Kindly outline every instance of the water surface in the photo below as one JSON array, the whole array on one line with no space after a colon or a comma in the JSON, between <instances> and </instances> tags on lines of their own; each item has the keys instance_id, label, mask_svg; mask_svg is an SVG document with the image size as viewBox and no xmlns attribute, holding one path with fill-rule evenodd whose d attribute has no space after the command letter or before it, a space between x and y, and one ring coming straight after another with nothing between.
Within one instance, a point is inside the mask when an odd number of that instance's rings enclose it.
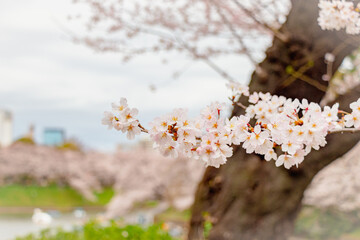
<instances>
[{"instance_id":1,"label":"water surface","mask_svg":"<svg viewBox=\"0 0 360 240\"><path fill-rule=\"evenodd\" d=\"M83 224L83 220L78 219L72 214L59 214L58 216L54 217L52 223L48 226L38 226L31 221L32 214L21 215L17 214L12 215L0 215L0 240L13 240L17 237L26 235L32 233L36 233L47 227L53 228L61 227L67 230L71 230L74 226Z\"/></svg>"}]
</instances>

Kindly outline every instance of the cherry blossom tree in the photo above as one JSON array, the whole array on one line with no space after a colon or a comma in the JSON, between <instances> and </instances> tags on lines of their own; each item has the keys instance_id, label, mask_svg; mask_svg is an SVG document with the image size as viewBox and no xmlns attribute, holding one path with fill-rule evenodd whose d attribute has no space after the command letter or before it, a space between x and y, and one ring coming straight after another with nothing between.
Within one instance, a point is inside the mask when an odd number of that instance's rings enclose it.
<instances>
[{"instance_id":1,"label":"cherry blossom tree","mask_svg":"<svg viewBox=\"0 0 360 240\"><path fill-rule=\"evenodd\" d=\"M6 148L0 148L0 185L15 184L21 184L25 185L34 184L45 186L52 184L56 184L60 186L70 186L91 201L97 200L93 191L99 191L107 187L113 187L117 192L107 208L107 217L121 216L131 210L135 203L153 199L162 201L175 208L189 208L193 200L196 184L204 171L203 163L176 158L169 158L162 156L151 148L138 146L126 151L120 150L113 154L107 154L93 151L85 152L70 150L61 150L56 148L23 143L18 142Z\"/></svg>"},{"instance_id":2,"label":"cherry blossom tree","mask_svg":"<svg viewBox=\"0 0 360 240\"><path fill-rule=\"evenodd\" d=\"M103 51L115 51L123 54L125 59L147 52L174 51L185 53L194 60L203 61L230 82L230 88L237 91L229 98L234 104L233 117L227 121L221 115L222 105L217 103L210 106L201 113L202 119L198 128L196 119L190 123L181 109L154 121L151 129L147 130L136 119L136 110L121 106L127 104L124 99L120 101L120 106L113 106L115 111L120 111L119 115L107 112L103 123L127 133L129 138L141 132L148 132L163 154L176 157L179 153L200 158L208 164L219 168L208 167L198 187L193 207L189 235L189 239L202 239L204 221L211 221L213 226L208 239L286 239L292 232L294 220L300 208L304 192L315 175L326 166L351 149L359 140L359 86L355 84L340 96L333 94L331 99L339 103L323 109L318 105L330 88L329 84L345 58L359 47L358 27L359 13L356 1L320 1L320 17L318 1L308 0L276 1L199 0L191 1L150 1L140 5L137 1L100 2L87 0L94 12L89 24L90 28L106 30L108 34L99 38L89 37L81 40L91 47ZM255 67L248 89L237 85L236 79L215 63L215 57L245 54ZM256 52L248 43L264 36L272 36L272 44L265 52L265 58L260 64L255 57ZM143 34L154 36L147 46L131 45ZM266 161L276 159L275 163L278 168ZM348 126L353 133L344 134ZM270 114L265 114L263 110L271 110ZM309 128L316 126L316 133ZM268 107L274 103L276 108ZM277 130L278 124L283 130Z\"/></svg>"},{"instance_id":3,"label":"cherry blossom tree","mask_svg":"<svg viewBox=\"0 0 360 240\"><path fill-rule=\"evenodd\" d=\"M6 148L0 149L0 177L1 185L10 184L36 184L44 186L54 183L61 186L70 186L75 189L85 197L90 200L95 200L95 196L93 195L93 191L100 190L104 187L114 185L114 174L111 174L107 165L115 165L107 155L91 153L87 154L79 151L65 151L43 146L38 146L30 144L20 143L16 143ZM98 160L99 158L104 160L101 165Z\"/></svg>"},{"instance_id":4,"label":"cherry blossom tree","mask_svg":"<svg viewBox=\"0 0 360 240\"><path fill-rule=\"evenodd\" d=\"M165 157L152 149L144 148L139 148L128 152L119 152L114 155L115 159L127 159L122 162L121 166L115 170L116 174L116 182L114 186L117 193L111 201L107 208L106 218L110 218L122 216L130 211L135 203L150 200L156 200L165 202L169 206L175 207L176 209L183 210L191 206L194 199L194 195L196 188L196 184L200 179L204 171L204 164L184 158L173 158Z\"/></svg>"}]
</instances>

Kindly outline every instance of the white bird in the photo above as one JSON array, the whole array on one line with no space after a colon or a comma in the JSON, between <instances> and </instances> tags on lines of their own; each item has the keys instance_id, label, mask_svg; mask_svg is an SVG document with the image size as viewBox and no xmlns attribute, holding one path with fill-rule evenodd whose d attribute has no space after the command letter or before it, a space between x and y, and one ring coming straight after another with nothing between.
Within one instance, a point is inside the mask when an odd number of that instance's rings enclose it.
<instances>
[{"instance_id":1,"label":"white bird","mask_svg":"<svg viewBox=\"0 0 360 240\"><path fill-rule=\"evenodd\" d=\"M79 219L87 217L86 216L86 211L82 210L84 209L79 208L75 210L74 209L73 214L74 216Z\"/></svg>"},{"instance_id":2,"label":"white bird","mask_svg":"<svg viewBox=\"0 0 360 240\"><path fill-rule=\"evenodd\" d=\"M32 222L38 225L44 226L48 226L52 222L52 218L49 214L42 211L41 209L37 208L35 210L34 208L34 213L32 217Z\"/></svg>"}]
</instances>

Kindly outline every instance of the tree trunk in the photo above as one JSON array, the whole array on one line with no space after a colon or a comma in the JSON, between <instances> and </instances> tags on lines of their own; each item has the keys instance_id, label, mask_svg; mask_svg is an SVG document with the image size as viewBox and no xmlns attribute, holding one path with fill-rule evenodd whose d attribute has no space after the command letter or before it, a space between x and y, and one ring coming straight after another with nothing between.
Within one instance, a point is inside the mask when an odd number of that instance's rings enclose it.
<instances>
[{"instance_id":1,"label":"tree trunk","mask_svg":"<svg viewBox=\"0 0 360 240\"><path fill-rule=\"evenodd\" d=\"M360 140L360 133L355 134L332 134L327 138L328 144L319 151L312 151L298 168L288 170L283 167L276 168L274 162L266 162L259 156L254 154L249 155L240 147L234 148L234 155L228 159L228 163L218 169L209 167L198 187L192 211L192 216L190 224L189 239L203 239L203 228L205 219L212 222L213 226L208 237L212 240L233 239L287 239L292 233L295 219L300 208L304 192L315 175L324 167L351 149ZM280 31L288 35L289 41L283 42L275 38L272 46L267 50L265 60L259 65L265 73L260 76L255 72L252 77L250 85L250 91L261 91L293 98L305 98L313 102L319 102L324 95L323 91L299 78L291 78L290 73L294 70L303 72L301 78L307 76L326 88L326 83L321 80L326 71L324 60L325 53L332 52L336 49L336 60L333 66L333 72L337 69L345 56L358 47L355 43L360 43L359 39L352 41L349 36L341 32L322 31L317 24L318 9L316 0L292 0L293 5L286 21ZM338 100L342 109L348 109L348 104L358 98L360 87ZM238 115L243 113L240 108L235 108L232 115ZM209 216L204 217L205 213Z\"/></svg>"}]
</instances>

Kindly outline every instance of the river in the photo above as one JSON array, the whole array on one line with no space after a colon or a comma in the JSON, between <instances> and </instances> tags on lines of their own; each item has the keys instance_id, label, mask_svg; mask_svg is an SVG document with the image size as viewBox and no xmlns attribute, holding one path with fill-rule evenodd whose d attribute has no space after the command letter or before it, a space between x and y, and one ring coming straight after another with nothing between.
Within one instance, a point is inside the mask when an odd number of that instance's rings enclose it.
<instances>
[{"instance_id":1,"label":"river","mask_svg":"<svg viewBox=\"0 0 360 240\"><path fill-rule=\"evenodd\" d=\"M33 223L31 219L31 215L21 215L17 214L15 215L0 215L0 240L13 240L17 237L26 235L30 233L35 233L46 227L42 227L37 225ZM62 214L53 218L52 223L48 227L54 228L61 227L65 229L68 230L72 229L75 225L80 225L83 221L78 219L72 214Z\"/></svg>"}]
</instances>

